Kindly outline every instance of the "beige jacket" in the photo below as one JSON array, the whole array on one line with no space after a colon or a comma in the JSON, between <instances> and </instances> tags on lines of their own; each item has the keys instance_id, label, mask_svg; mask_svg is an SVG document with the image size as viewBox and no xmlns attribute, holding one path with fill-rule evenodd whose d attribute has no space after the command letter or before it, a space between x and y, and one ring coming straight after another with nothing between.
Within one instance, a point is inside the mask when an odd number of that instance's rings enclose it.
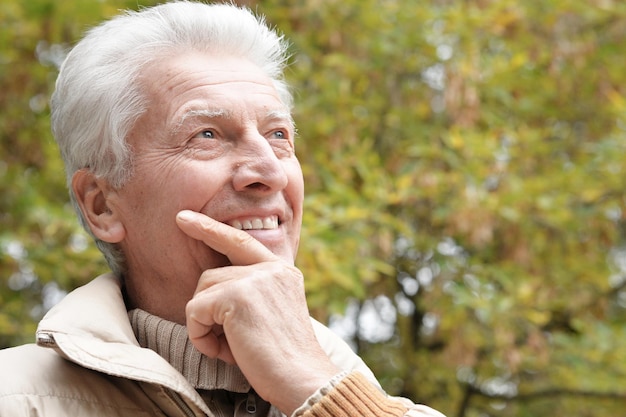
<instances>
[{"instance_id":1,"label":"beige jacket","mask_svg":"<svg viewBox=\"0 0 626 417\"><path fill-rule=\"evenodd\" d=\"M193 386L162 357L152 350L140 347L131 326L123 299L119 280L111 274L107 274L72 292L43 318L37 330L37 343L0 351L0 417L103 416L214 416ZM380 389L373 374L360 358L351 351L347 344L320 323L313 321L318 340L330 358L343 372L314 394L294 415L306 417L445 417L429 407L413 404L410 400L387 397ZM270 416L280 414L273 407ZM248 414L242 406L243 416Z\"/></svg>"},{"instance_id":2,"label":"beige jacket","mask_svg":"<svg viewBox=\"0 0 626 417\"><path fill-rule=\"evenodd\" d=\"M69 294L43 318L37 329L37 343L0 351L0 417L48 416L213 416L210 410L187 380L165 360L153 351L140 347L132 330L124 303L119 280L111 274L105 274ZM316 321L315 328L320 343L335 364L348 372L357 370L371 382L377 384L374 376L360 358L354 354L344 342Z\"/></svg>"}]
</instances>

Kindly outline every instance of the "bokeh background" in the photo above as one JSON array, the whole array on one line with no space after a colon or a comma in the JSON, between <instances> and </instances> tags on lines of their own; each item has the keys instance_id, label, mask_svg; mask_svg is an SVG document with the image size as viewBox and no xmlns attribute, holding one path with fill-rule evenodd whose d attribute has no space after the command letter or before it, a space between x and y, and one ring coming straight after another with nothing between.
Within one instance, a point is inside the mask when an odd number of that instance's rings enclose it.
<instances>
[{"instance_id":1,"label":"bokeh background","mask_svg":"<svg viewBox=\"0 0 626 417\"><path fill-rule=\"evenodd\" d=\"M611 417L624 414L626 399L626 5L623 0L262 0L240 2L263 14L292 41L292 64L286 76L294 86L299 136L296 149L303 165L307 187L303 235L298 263L305 275L312 314L342 335L376 372L387 391L429 404L452 417L502 416ZM81 231L69 206L62 164L49 129L49 99L61 57L87 28L123 9L153 5L151 0L1 0L0 5L0 348L33 341L37 320L68 291L107 269L89 238Z\"/></svg>"}]
</instances>

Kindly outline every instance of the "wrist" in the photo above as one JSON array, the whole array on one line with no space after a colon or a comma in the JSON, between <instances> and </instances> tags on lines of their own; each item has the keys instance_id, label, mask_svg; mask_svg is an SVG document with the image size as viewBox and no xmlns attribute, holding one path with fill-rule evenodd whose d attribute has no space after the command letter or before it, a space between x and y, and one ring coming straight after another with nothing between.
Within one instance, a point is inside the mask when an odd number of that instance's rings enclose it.
<instances>
[{"instance_id":1,"label":"wrist","mask_svg":"<svg viewBox=\"0 0 626 417\"><path fill-rule=\"evenodd\" d=\"M322 398L334 389L349 373L349 371L342 371L331 378L327 383L316 390L313 395L307 398L307 400L291 414L291 417L301 417L317 403L322 400Z\"/></svg>"},{"instance_id":2,"label":"wrist","mask_svg":"<svg viewBox=\"0 0 626 417\"><path fill-rule=\"evenodd\" d=\"M322 391L326 392L327 386L331 383L331 388L341 381L346 373L338 373L341 371L329 362L326 366L322 366L314 370L309 368L305 370L300 374L292 371L289 378L282 379L282 384L274 386L272 398L265 399L271 403L288 416L293 415L298 408L310 398L316 395L316 393ZM295 375L301 375L296 378Z\"/></svg>"}]
</instances>

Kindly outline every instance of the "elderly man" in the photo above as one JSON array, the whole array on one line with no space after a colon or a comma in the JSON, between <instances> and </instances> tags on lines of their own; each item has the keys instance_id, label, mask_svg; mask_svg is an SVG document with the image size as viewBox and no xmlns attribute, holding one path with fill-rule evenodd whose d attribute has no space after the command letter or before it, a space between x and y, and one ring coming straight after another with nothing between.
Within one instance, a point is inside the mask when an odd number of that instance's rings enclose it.
<instances>
[{"instance_id":1,"label":"elderly man","mask_svg":"<svg viewBox=\"0 0 626 417\"><path fill-rule=\"evenodd\" d=\"M106 257L113 271L72 292L45 316L37 330L37 344L8 349L0 353L2 381L0 385L0 415L5 416L189 416L298 415L321 416L437 416L437 411L385 395L364 363L324 326L309 319L301 273L294 265L302 220L303 178L294 150L294 125L290 115L291 97L282 75L286 57L286 42L248 11L234 6L176 2L122 15L90 31L69 54L60 72L52 102L52 127L66 165L71 197L81 220Z\"/></svg>"}]
</instances>

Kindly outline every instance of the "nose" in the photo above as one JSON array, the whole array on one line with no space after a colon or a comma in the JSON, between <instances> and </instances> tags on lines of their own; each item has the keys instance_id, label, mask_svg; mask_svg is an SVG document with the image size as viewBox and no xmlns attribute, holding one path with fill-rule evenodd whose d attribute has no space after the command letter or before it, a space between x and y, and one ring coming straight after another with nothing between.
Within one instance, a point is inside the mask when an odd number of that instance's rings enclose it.
<instances>
[{"instance_id":1,"label":"nose","mask_svg":"<svg viewBox=\"0 0 626 417\"><path fill-rule=\"evenodd\" d=\"M288 180L287 174L281 160L276 154L269 141L261 135L257 133L249 136L238 144L236 152L237 156L235 164L233 180L233 186L236 191L253 191L261 193L269 193L278 191L283 189L287 186Z\"/></svg>"}]
</instances>

